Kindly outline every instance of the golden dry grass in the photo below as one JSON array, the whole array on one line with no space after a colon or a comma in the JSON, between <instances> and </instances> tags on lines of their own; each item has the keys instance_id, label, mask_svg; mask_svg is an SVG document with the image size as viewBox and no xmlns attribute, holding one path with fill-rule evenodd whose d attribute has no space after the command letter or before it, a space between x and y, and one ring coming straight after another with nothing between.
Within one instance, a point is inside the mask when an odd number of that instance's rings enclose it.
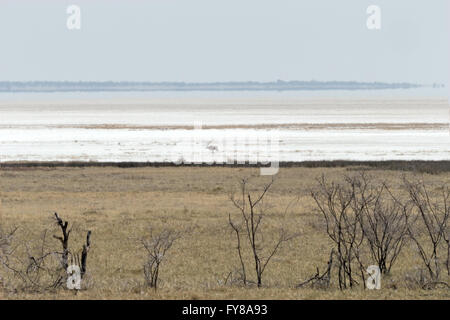
<instances>
[{"instance_id":1,"label":"golden dry grass","mask_svg":"<svg viewBox=\"0 0 450 320\"><path fill-rule=\"evenodd\" d=\"M323 231L322 216L317 213L309 192L315 178L324 173L331 179L341 179L342 175L359 168L281 168L267 201L272 207L268 212L263 226L267 241L276 236L278 228L283 223L291 232L300 232L301 236L286 244L272 261L263 277L263 289L224 286L219 283L238 263L233 235L228 224L228 213L238 214L228 198L231 190L236 189L238 178L253 176L254 190L271 178L258 176L258 169L248 168L190 167L130 168L126 169L108 167L104 168L0 168L1 224L5 227L20 226L15 237L21 241L38 239L43 230L49 229L51 235L59 232L51 220L54 211L74 225L71 247L81 248L87 229L92 230L92 247L88 259L88 271L93 281L89 288L76 294L67 290L35 294L25 293L1 293L7 298L46 299L278 299L450 299L450 291L446 289L429 290L409 289L403 284L403 275L421 264L418 256L409 244L404 251L388 279L383 279L384 288L378 291L350 290L341 292L335 288L330 290L294 289L295 285L315 273L316 267L324 268L332 245ZM150 226L156 229L190 230L173 246L161 268L161 288L156 292L145 287L142 269L144 254L137 241ZM403 172L386 170L372 170L375 179L388 180L395 190L399 189ZM450 172L423 176L432 188L443 182L450 182ZM290 201L297 197L299 201L289 211L285 221L279 218ZM59 247L58 240L49 239L49 244ZM394 284L398 289L385 288Z\"/></svg>"}]
</instances>

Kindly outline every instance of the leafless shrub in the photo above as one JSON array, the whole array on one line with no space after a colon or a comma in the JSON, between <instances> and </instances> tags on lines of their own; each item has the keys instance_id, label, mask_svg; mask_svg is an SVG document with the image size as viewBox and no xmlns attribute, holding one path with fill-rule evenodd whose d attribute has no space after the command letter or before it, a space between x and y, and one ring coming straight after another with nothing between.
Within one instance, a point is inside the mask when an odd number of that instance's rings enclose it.
<instances>
[{"instance_id":1,"label":"leafless shrub","mask_svg":"<svg viewBox=\"0 0 450 320\"><path fill-rule=\"evenodd\" d=\"M72 230L72 229L67 230L68 226L68 222L61 219L55 211L54 216L55 214L55 219L62 232L62 237L60 236L53 235L53 237L61 242L62 248L63 250L61 254L61 264L64 270L67 270L68 266L69 246L68 248L69 237Z\"/></svg>"},{"instance_id":2,"label":"leafless shrub","mask_svg":"<svg viewBox=\"0 0 450 320\"><path fill-rule=\"evenodd\" d=\"M350 288L358 284L357 277L355 270L359 272L365 285L364 269L361 258L361 251L360 249L364 239L364 234L361 223L363 209L367 201L371 201L371 196L365 194L368 187L366 179L354 176L346 176L343 182L339 183L333 182L329 183L323 174L318 180L318 185L316 190L311 192L311 195L315 201L326 222L326 231L329 237L335 244L336 260L338 271L338 281L340 290ZM359 199L356 197L359 192Z\"/></svg>"},{"instance_id":3,"label":"leafless shrub","mask_svg":"<svg viewBox=\"0 0 450 320\"><path fill-rule=\"evenodd\" d=\"M2 254L6 254L9 248L11 242L11 238L12 238L14 234L17 229L15 229L12 231L8 233L9 232L4 232L3 228L0 225L0 253Z\"/></svg>"},{"instance_id":4,"label":"leafless shrub","mask_svg":"<svg viewBox=\"0 0 450 320\"><path fill-rule=\"evenodd\" d=\"M160 266L164 259L167 252L172 246L175 241L180 238L181 234L177 232L170 230L164 230L159 233L154 233L152 229L150 229L149 234L145 237L140 240L142 245L146 251L147 255L146 261L144 264L144 274L147 285L152 288L157 289L160 271Z\"/></svg>"},{"instance_id":5,"label":"leafless shrub","mask_svg":"<svg viewBox=\"0 0 450 320\"><path fill-rule=\"evenodd\" d=\"M416 245L420 256L429 274L430 284L435 283L440 283L441 269L443 263L447 268L448 273L449 261L448 224L450 216L450 190L448 186L444 185L440 187L441 191L440 195L435 195L431 194L423 181L410 181L404 177L404 186L409 195L412 204L415 210L415 216L408 221L408 233L410 237ZM446 256L445 263L442 257Z\"/></svg>"},{"instance_id":6,"label":"leafless shrub","mask_svg":"<svg viewBox=\"0 0 450 320\"><path fill-rule=\"evenodd\" d=\"M3 266L8 272L8 290L17 291L23 291L40 292L46 290L53 289L59 286L63 273L60 264L60 260L58 256L52 252L47 251L47 231L44 231L39 240L36 240L31 243L24 242L19 244L15 247L14 254L11 254L8 259L3 261Z\"/></svg>"},{"instance_id":7,"label":"leafless shrub","mask_svg":"<svg viewBox=\"0 0 450 320\"><path fill-rule=\"evenodd\" d=\"M234 270L229 272L224 275L219 276L221 277L216 277L216 281L217 285L222 286L227 286L225 285L232 286L239 285L244 283L244 281L242 271L240 267L239 268L235 268Z\"/></svg>"},{"instance_id":8,"label":"leafless shrub","mask_svg":"<svg viewBox=\"0 0 450 320\"><path fill-rule=\"evenodd\" d=\"M230 198L235 207L239 210L240 216L239 223L234 221L229 213L229 224L236 237L236 248L240 263L240 278L244 285L252 283L247 276L248 269L243 256L243 237L249 246L254 263L254 267L256 278L256 285L261 288L262 282L262 277L267 266L271 260L276 254L283 243L292 240L298 234L289 234L284 228L280 228L278 236L271 248L265 245L262 240L264 233L260 227L264 217L264 208L262 204L267 193L273 184L273 179L267 184L263 188L262 192L256 196L252 196L247 187L248 179L245 178L240 181L240 195L238 200L233 193ZM285 209L288 210L289 206Z\"/></svg>"},{"instance_id":9,"label":"leafless shrub","mask_svg":"<svg viewBox=\"0 0 450 320\"><path fill-rule=\"evenodd\" d=\"M405 273L404 278L404 282L407 288L411 290L421 289L425 287L427 283L430 283L431 279L429 278L429 274L427 270L420 268L417 267Z\"/></svg>"},{"instance_id":10,"label":"leafless shrub","mask_svg":"<svg viewBox=\"0 0 450 320\"><path fill-rule=\"evenodd\" d=\"M14 235L18 228L15 228L9 232L4 231L0 224L0 288L7 286L6 282L6 278L5 274L8 272L8 268L10 257L13 252L11 245L12 240Z\"/></svg>"},{"instance_id":11,"label":"leafless shrub","mask_svg":"<svg viewBox=\"0 0 450 320\"><path fill-rule=\"evenodd\" d=\"M7 258L11 253L11 245L12 239L14 235L17 230L17 228L15 228L11 231L9 232L5 232L2 227L1 225L0 227L0 259L7 259Z\"/></svg>"},{"instance_id":12,"label":"leafless shrub","mask_svg":"<svg viewBox=\"0 0 450 320\"><path fill-rule=\"evenodd\" d=\"M355 279L360 277L365 287L365 262L368 258L362 256L367 251L371 258L378 266L383 274L389 273L404 246L407 232L407 223L410 210L410 206L401 204L393 195L385 182L374 183L372 177L363 172L353 175L346 175L342 182L328 182L324 176L318 179L318 186L311 194L324 218L328 235L335 244L338 274L338 281L340 289L351 288L359 282ZM359 270L360 274L355 273Z\"/></svg>"},{"instance_id":13,"label":"leafless shrub","mask_svg":"<svg viewBox=\"0 0 450 320\"><path fill-rule=\"evenodd\" d=\"M79 252L74 252L69 250L69 237L72 229L67 230L68 226L68 221L64 221L60 218L56 212L54 214L57 224L61 230L62 236L52 236L56 239L60 241L62 246L61 261L61 265L65 272L66 277L62 277L61 281L67 282L67 276L73 275L73 271L69 271L69 265L68 261L69 255L71 260L71 265L76 265L80 271L80 276L82 280L85 275L87 267L87 259L88 253L90 249L90 243L91 231L87 231L86 242L82 247L81 254L81 259Z\"/></svg>"},{"instance_id":14,"label":"leafless shrub","mask_svg":"<svg viewBox=\"0 0 450 320\"><path fill-rule=\"evenodd\" d=\"M360 207L362 208L361 223L363 231L368 243L372 259L376 262L382 274L388 274L404 246L407 232L407 220L409 213L409 206L400 204L392 195L387 185L384 183L378 187L371 186L370 196L367 198L364 192L357 194L357 198L361 203Z\"/></svg>"},{"instance_id":15,"label":"leafless shrub","mask_svg":"<svg viewBox=\"0 0 450 320\"><path fill-rule=\"evenodd\" d=\"M450 224L448 224L444 234L444 238L447 248L447 252L446 267L448 276L450 276Z\"/></svg>"},{"instance_id":16,"label":"leafless shrub","mask_svg":"<svg viewBox=\"0 0 450 320\"><path fill-rule=\"evenodd\" d=\"M335 254L334 249L334 247L331 251L329 260L327 264L327 268L325 272L321 274L319 269L317 266L317 270L315 275L311 277L307 280L302 282L295 287L297 288L302 288L306 286L310 286L311 288L322 289L328 289L330 286L332 273L333 263L333 258Z\"/></svg>"},{"instance_id":17,"label":"leafless shrub","mask_svg":"<svg viewBox=\"0 0 450 320\"><path fill-rule=\"evenodd\" d=\"M420 289L429 290L437 288L437 287L450 288L450 287L446 282L442 281L436 281L431 278L429 273L427 269L423 268L416 267L415 269L407 272L404 276L404 282L407 288L411 290L415 290Z\"/></svg>"},{"instance_id":18,"label":"leafless shrub","mask_svg":"<svg viewBox=\"0 0 450 320\"><path fill-rule=\"evenodd\" d=\"M14 250L14 254L9 254L8 259L2 259L2 264L11 276L10 279L14 279L19 280L14 282L11 280L9 284L10 288L15 291L23 291L40 292L48 290L52 290L63 286L70 275L68 274L69 258L71 263L78 265L81 271L80 277L83 278L86 272L86 266L87 256L90 246L90 238L91 232L89 231L87 236L86 243L83 247L81 254L81 260L78 253L74 253L69 250L69 237L71 230L67 230L68 222L62 220L55 212L55 218L62 231L63 237L53 237L60 240L63 248L62 252L56 250L49 245L47 235L49 231L45 230L39 240L30 241L17 244Z\"/></svg>"}]
</instances>

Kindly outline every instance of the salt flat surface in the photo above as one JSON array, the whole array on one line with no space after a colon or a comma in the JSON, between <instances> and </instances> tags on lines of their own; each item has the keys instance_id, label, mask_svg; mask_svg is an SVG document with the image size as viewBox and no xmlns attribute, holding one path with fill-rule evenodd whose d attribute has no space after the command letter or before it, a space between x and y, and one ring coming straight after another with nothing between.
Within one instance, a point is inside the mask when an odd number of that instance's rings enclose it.
<instances>
[{"instance_id":1,"label":"salt flat surface","mask_svg":"<svg viewBox=\"0 0 450 320\"><path fill-rule=\"evenodd\" d=\"M289 97L283 98L215 98L211 99L189 98L162 98L153 99L107 99L28 101L0 101L0 161L139 161L230 162L255 160L262 161L353 160L450 160L449 108L447 100L437 99L301 99Z\"/></svg>"}]
</instances>

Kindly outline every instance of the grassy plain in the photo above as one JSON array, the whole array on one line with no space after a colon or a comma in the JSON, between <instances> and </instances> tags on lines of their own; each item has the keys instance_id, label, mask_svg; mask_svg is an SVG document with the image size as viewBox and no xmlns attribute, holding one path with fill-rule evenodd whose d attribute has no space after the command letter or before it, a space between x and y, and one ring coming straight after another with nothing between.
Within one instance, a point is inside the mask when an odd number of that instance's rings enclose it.
<instances>
[{"instance_id":1,"label":"grassy plain","mask_svg":"<svg viewBox=\"0 0 450 320\"><path fill-rule=\"evenodd\" d=\"M0 292L2 298L51 299L450 299L450 289L425 290L410 288L404 284L404 275L414 270L421 262L412 244L408 244L387 279L382 279L382 289L371 291L360 289L341 291L335 286L329 290L295 289L295 285L313 275L317 267L324 270L332 246L324 230L323 218L317 211L308 191L315 186L315 179L323 173L330 179L340 180L344 174L350 174L360 167L350 166L338 168L311 168L299 167L281 168L266 201L269 206L262 225L267 243L276 236L278 228L283 224L290 232L299 232L300 236L285 244L269 265L264 275L262 288L223 285L223 281L239 264L235 248L235 239L228 224L228 213L238 217L238 213L229 200L230 193L238 188L239 178L252 176L252 190L257 191L271 178L259 176L257 168L201 167L159 167L125 168L110 167L60 168L34 167L0 168L0 222L5 230L17 225L16 240L32 242L39 238L44 230L56 235L59 231L51 217L55 211L72 224L71 246L81 248L87 230L92 230L92 246L88 259L88 270L91 281L88 289L77 292L62 290L40 293ZM161 286L157 292L145 287L143 273L144 252L138 240L145 235L150 226L157 230L168 228L180 231L189 230L171 248L161 268ZM368 172L378 180L387 180L394 190L399 190L402 176L412 172L375 168ZM421 174L432 189L444 182L450 183L450 172L445 171L437 174ZM58 249L60 245L56 239L49 238L48 244ZM286 206L294 200L298 199L282 219ZM246 254L245 259L251 264L250 255ZM251 268L249 277L254 278Z\"/></svg>"}]
</instances>

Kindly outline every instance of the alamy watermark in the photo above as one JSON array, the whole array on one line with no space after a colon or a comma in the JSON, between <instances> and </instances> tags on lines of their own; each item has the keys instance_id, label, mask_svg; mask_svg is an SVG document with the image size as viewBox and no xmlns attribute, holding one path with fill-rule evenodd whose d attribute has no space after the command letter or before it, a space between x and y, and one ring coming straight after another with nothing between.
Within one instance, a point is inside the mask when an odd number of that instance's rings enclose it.
<instances>
[{"instance_id":1,"label":"alamy watermark","mask_svg":"<svg viewBox=\"0 0 450 320\"><path fill-rule=\"evenodd\" d=\"M77 265L70 265L67 269L68 279L67 277L67 282L66 284L68 289L73 290L80 290L81 288L81 271L79 266Z\"/></svg>"},{"instance_id":2,"label":"alamy watermark","mask_svg":"<svg viewBox=\"0 0 450 320\"><path fill-rule=\"evenodd\" d=\"M71 5L67 7L66 12L68 15L66 22L66 26L68 30L80 30L81 28L81 9L79 6L75 5Z\"/></svg>"},{"instance_id":3,"label":"alamy watermark","mask_svg":"<svg viewBox=\"0 0 450 320\"><path fill-rule=\"evenodd\" d=\"M279 169L280 139L277 130L230 130L226 136L216 131L217 137L212 136L212 130L204 130L203 124L196 124L193 130L186 132L187 137L184 137L183 141L176 143L178 148L168 148L165 150L166 160L178 165L185 164L211 165L215 164L260 165L260 175L274 175L278 173Z\"/></svg>"},{"instance_id":4,"label":"alamy watermark","mask_svg":"<svg viewBox=\"0 0 450 320\"><path fill-rule=\"evenodd\" d=\"M366 281L366 285L367 289L372 290L376 289L377 290L381 289L381 271L378 265L372 265L368 267L367 272L369 275L368 279Z\"/></svg>"},{"instance_id":5,"label":"alamy watermark","mask_svg":"<svg viewBox=\"0 0 450 320\"><path fill-rule=\"evenodd\" d=\"M381 9L379 6L375 5L371 5L367 8L366 13L369 15L366 22L367 28L370 30L380 30L381 28Z\"/></svg>"},{"instance_id":6,"label":"alamy watermark","mask_svg":"<svg viewBox=\"0 0 450 320\"><path fill-rule=\"evenodd\" d=\"M66 25L68 30L81 30L81 8L77 5L71 5L67 7L66 12L68 16L67 18ZM381 30L381 8L377 5L369 5L366 10L366 14L369 15L366 22L366 25L369 30Z\"/></svg>"}]
</instances>

